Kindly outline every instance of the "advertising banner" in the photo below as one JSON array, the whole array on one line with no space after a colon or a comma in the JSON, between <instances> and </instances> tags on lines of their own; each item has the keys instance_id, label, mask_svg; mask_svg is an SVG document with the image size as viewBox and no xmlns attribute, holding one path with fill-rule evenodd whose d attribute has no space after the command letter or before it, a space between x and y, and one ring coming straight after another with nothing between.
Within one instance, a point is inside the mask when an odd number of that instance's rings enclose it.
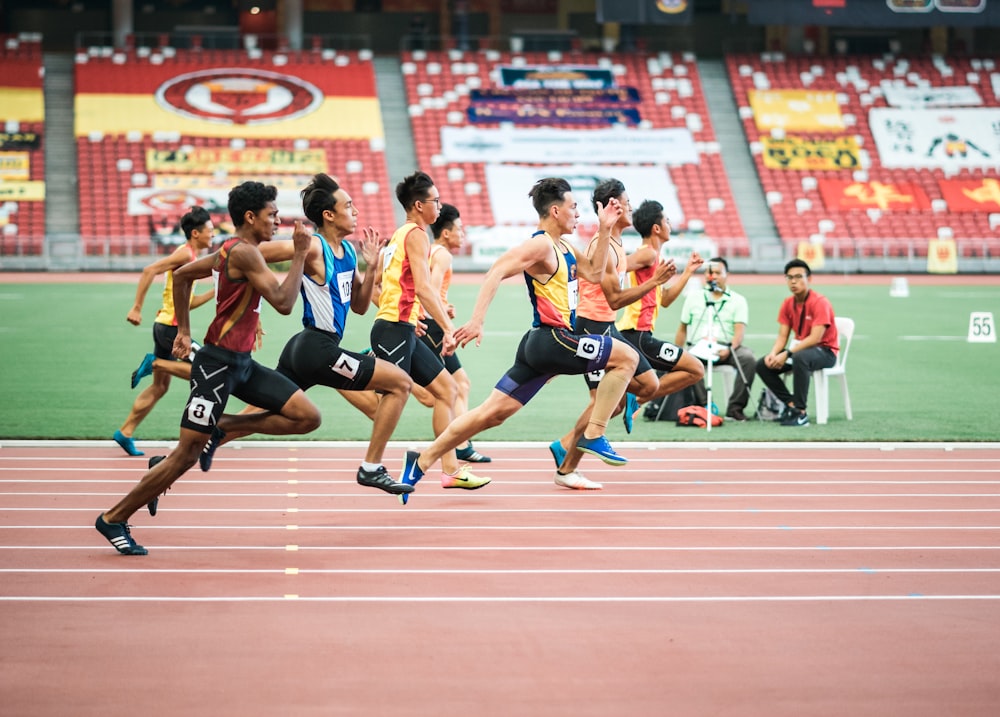
<instances>
[{"instance_id":1,"label":"advertising banner","mask_svg":"<svg viewBox=\"0 0 1000 717\"><path fill-rule=\"evenodd\" d=\"M610 69L593 66L503 66L499 68L499 86L520 89L545 89L580 90L584 89L597 90L615 87L614 75Z\"/></svg>"},{"instance_id":2,"label":"advertising banner","mask_svg":"<svg viewBox=\"0 0 1000 717\"><path fill-rule=\"evenodd\" d=\"M689 25L692 21L694 0L597 0L597 23L613 22L638 25Z\"/></svg>"},{"instance_id":3,"label":"advertising banner","mask_svg":"<svg viewBox=\"0 0 1000 717\"><path fill-rule=\"evenodd\" d=\"M1000 181L994 178L983 178L966 180L939 180L938 184L943 198L947 204L950 212L985 212L989 213L1000 212Z\"/></svg>"},{"instance_id":4,"label":"advertising banner","mask_svg":"<svg viewBox=\"0 0 1000 717\"><path fill-rule=\"evenodd\" d=\"M843 131L845 127L835 92L829 91L789 90L749 90L748 96L757 129L766 132L776 128L792 131L806 132Z\"/></svg>"},{"instance_id":5,"label":"advertising banner","mask_svg":"<svg viewBox=\"0 0 1000 717\"><path fill-rule=\"evenodd\" d=\"M940 109L916 109L874 108L869 111L869 125L882 165L891 168L935 168L956 170L964 168L997 168L1000 155L1000 108Z\"/></svg>"},{"instance_id":6,"label":"advertising banner","mask_svg":"<svg viewBox=\"0 0 1000 717\"><path fill-rule=\"evenodd\" d=\"M42 180L32 180L30 181L6 181L0 182L0 202L9 201L21 202L24 201L44 201L45 197L45 182Z\"/></svg>"},{"instance_id":7,"label":"advertising banner","mask_svg":"<svg viewBox=\"0 0 1000 717\"><path fill-rule=\"evenodd\" d=\"M35 132L0 132L0 150L11 150L38 149L41 145L41 136Z\"/></svg>"},{"instance_id":8,"label":"advertising banner","mask_svg":"<svg viewBox=\"0 0 1000 717\"><path fill-rule=\"evenodd\" d=\"M958 274L958 266L957 247L954 239L933 239L928 242L927 263L927 273L944 274Z\"/></svg>"},{"instance_id":9,"label":"advertising banner","mask_svg":"<svg viewBox=\"0 0 1000 717\"><path fill-rule=\"evenodd\" d=\"M577 162L595 164L650 163L665 165L699 164L698 152L691 132L685 128L653 129L628 128L577 130L558 128L489 128L444 126L441 130L442 154L448 162L503 163L572 163Z\"/></svg>"},{"instance_id":10,"label":"advertising banner","mask_svg":"<svg viewBox=\"0 0 1000 717\"><path fill-rule=\"evenodd\" d=\"M835 211L877 209L882 211L905 210L926 210L930 208L930 203L926 194L919 186L909 183L858 182L846 180L836 180L820 179L817 185L827 210Z\"/></svg>"},{"instance_id":11,"label":"advertising banner","mask_svg":"<svg viewBox=\"0 0 1000 717\"><path fill-rule=\"evenodd\" d=\"M188 150L165 150L147 149L146 154L146 171L151 173L212 174L222 171L246 174L269 173L288 173L310 175L321 172L329 172L325 150L286 150L267 148L251 148L239 149L202 147Z\"/></svg>"},{"instance_id":12,"label":"advertising banner","mask_svg":"<svg viewBox=\"0 0 1000 717\"><path fill-rule=\"evenodd\" d=\"M211 213L220 213L228 216L228 200L229 188L221 189L195 189L189 190L140 188L128 190L128 214L133 216L152 215L182 215L195 205L203 207ZM301 200L297 190L283 190L279 189L276 202L280 214L284 222L303 216Z\"/></svg>"},{"instance_id":13,"label":"advertising banner","mask_svg":"<svg viewBox=\"0 0 1000 717\"><path fill-rule=\"evenodd\" d=\"M640 94L635 87L617 87L593 90L585 89L526 89L506 87L495 87L483 89L470 89L469 98L471 103L515 104L513 105L540 103L548 105L594 105L598 106L628 104L637 104L640 100Z\"/></svg>"},{"instance_id":14,"label":"advertising banner","mask_svg":"<svg viewBox=\"0 0 1000 717\"><path fill-rule=\"evenodd\" d=\"M603 126L620 124L625 125L638 125L640 121L639 110L632 108L544 106L539 105L498 106L471 105L467 110L468 121L473 124L507 122L530 125L584 125Z\"/></svg>"},{"instance_id":15,"label":"advertising banner","mask_svg":"<svg viewBox=\"0 0 1000 717\"><path fill-rule=\"evenodd\" d=\"M30 156L28 152L0 152L0 180L11 181L27 181L30 177Z\"/></svg>"},{"instance_id":16,"label":"advertising banner","mask_svg":"<svg viewBox=\"0 0 1000 717\"><path fill-rule=\"evenodd\" d=\"M145 65L138 76L131 67L103 65L90 72L86 65L78 66L75 102L76 136L85 136L94 133L112 134L174 132L189 136L257 138L370 138L383 136L382 121L374 83L374 73L361 70L356 65L343 67L327 63L281 68L281 72L250 67L211 66L181 74L175 66Z\"/></svg>"},{"instance_id":17,"label":"advertising banner","mask_svg":"<svg viewBox=\"0 0 1000 717\"><path fill-rule=\"evenodd\" d=\"M847 169L855 169L860 167L860 149L854 137L843 137L827 140L815 140L794 136L790 136L780 140L765 136L761 140L763 147L763 163L767 168L809 171L825 171Z\"/></svg>"},{"instance_id":18,"label":"advertising banner","mask_svg":"<svg viewBox=\"0 0 1000 717\"><path fill-rule=\"evenodd\" d=\"M664 213L677 227L685 222L675 187L666 169L662 167L620 166L609 167L591 164L535 166L521 166L488 164L485 169L491 208L495 223L531 226L538 225L538 216L526 194L537 180L547 177L563 177L571 184L580 215L579 223L596 225L598 220L590 199L594 189L600 181L613 177L624 183L634 210L646 199L655 199L664 206Z\"/></svg>"},{"instance_id":19,"label":"advertising banner","mask_svg":"<svg viewBox=\"0 0 1000 717\"><path fill-rule=\"evenodd\" d=\"M908 107L923 108L946 107L972 107L984 105L977 88L966 86L917 88L913 87L897 87L886 81L882 81L882 91L887 103L893 107Z\"/></svg>"}]
</instances>

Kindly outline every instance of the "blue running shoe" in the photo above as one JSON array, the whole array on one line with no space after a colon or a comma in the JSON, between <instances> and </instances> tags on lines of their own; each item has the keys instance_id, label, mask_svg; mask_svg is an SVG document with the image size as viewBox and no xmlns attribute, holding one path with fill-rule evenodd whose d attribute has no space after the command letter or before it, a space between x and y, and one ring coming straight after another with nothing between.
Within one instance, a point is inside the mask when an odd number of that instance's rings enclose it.
<instances>
[{"instance_id":1,"label":"blue running shoe","mask_svg":"<svg viewBox=\"0 0 1000 717\"><path fill-rule=\"evenodd\" d=\"M548 446L555 462L557 469L560 467L565 459L567 451L562 446L559 440L553 442Z\"/></svg>"},{"instance_id":2,"label":"blue running shoe","mask_svg":"<svg viewBox=\"0 0 1000 717\"><path fill-rule=\"evenodd\" d=\"M208 472L212 465L214 454L227 434L216 426L213 429L212 433L199 458L199 463L200 469L204 472Z\"/></svg>"},{"instance_id":3,"label":"blue running shoe","mask_svg":"<svg viewBox=\"0 0 1000 717\"><path fill-rule=\"evenodd\" d=\"M617 466L626 464L628 461L624 456L617 454L604 435L591 439L581 438L578 442L576 446L581 451L595 456L599 458L607 464Z\"/></svg>"},{"instance_id":4,"label":"blue running shoe","mask_svg":"<svg viewBox=\"0 0 1000 717\"><path fill-rule=\"evenodd\" d=\"M153 363L155 359L155 355L150 353L146 354L139 366L132 374L131 381L131 388L135 389L138 385L141 379L152 374L153 372Z\"/></svg>"},{"instance_id":5,"label":"blue running shoe","mask_svg":"<svg viewBox=\"0 0 1000 717\"><path fill-rule=\"evenodd\" d=\"M417 464L420 453L416 451L407 451L405 455L403 470L399 482L406 485L413 486L420 481L424 474ZM405 506L408 501L409 493L401 493L399 497L400 502Z\"/></svg>"},{"instance_id":6,"label":"blue running shoe","mask_svg":"<svg viewBox=\"0 0 1000 717\"><path fill-rule=\"evenodd\" d=\"M623 415L623 420L626 431L629 435L632 432L634 415L639 409L639 405L637 397L631 393L626 393L626 403Z\"/></svg>"},{"instance_id":7,"label":"blue running shoe","mask_svg":"<svg viewBox=\"0 0 1000 717\"><path fill-rule=\"evenodd\" d=\"M159 495L146 504L150 516L155 516L157 512ZM148 461L148 468L151 469L156 465L165 459L166 456L153 456Z\"/></svg>"},{"instance_id":8,"label":"blue running shoe","mask_svg":"<svg viewBox=\"0 0 1000 717\"><path fill-rule=\"evenodd\" d=\"M101 513L95 523L95 527L116 549L122 555L147 555L148 551L131 537L129 527L126 523L107 523Z\"/></svg>"},{"instance_id":9,"label":"blue running shoe","mask_svg":"<svg viewBox=\"0 0 1000 717\"><path fill-rule=\"evenodd\" d=\"M119 430L114 433L113 439L129 456L143 456L144 452L137 449L135 445L132 437L127 437Z\"/></svg>"}]
</instances>

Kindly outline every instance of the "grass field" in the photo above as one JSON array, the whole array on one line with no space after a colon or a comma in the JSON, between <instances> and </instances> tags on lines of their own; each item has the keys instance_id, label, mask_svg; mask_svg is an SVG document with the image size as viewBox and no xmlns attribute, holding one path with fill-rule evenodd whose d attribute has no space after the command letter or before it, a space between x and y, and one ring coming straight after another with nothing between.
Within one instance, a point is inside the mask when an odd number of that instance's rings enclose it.
<instances>
[{"instance_id":1,"label":"grass field","mask_svg":"<svg viewBox=\"0 0 1000 717\"><path fill-rule=\"evenodd\" d=\"M617 419L608 430L614 440L664 441L996 441L1000 432L1000 378L996 369L1000 350L997 343L967 343L970 312L988 311L1000 317L1000 285L911 285L909 298L890 298L888 277L884 283L825 283L818 275L812 285L830 298L838 315L853 317L858 325L848 364L848 378L855 420L847 422L838 385L832 384L830 424L798 429L754 421L744 424L729 423L711 432L640 420L629 438ZM0 402L0 438L109 439L126 416L137 392L129 388L130 376L144 354L152 349L151 325L162 285L154 284L147 299L143 326L136 328L124 321L134 295L135 283L74 283L52 284L7 283L0 274ZM459 354L473 381L472 406L480 402L511 363L516 345L531 318L523 284L504 284L490 311L483 346L463 349ZM552 440L568 430L587 401L582 377L559 377L507 424L482 434L482 440ZM732 286L747 296L752 316L746 343L759 355L770 347L776 331L777 306L787 293L783 283L741 285L735 276ZM309 394L323 412L324 425L307 438L326 440L365 440L371 424L330 389L316 387ZM175 440L187 389L177 382L136 433L137 440ZM299 329L299 305L288 318L264 308L265 345L256 359L273 367L286 339ZM429 410L411 400L393 439L423 441L431 439ZM350 316L345 346L359 350L367 346L371 312L365 317ZM467 317L479 286L454 284L450 294L461 321ZM660 314L658 336L671 340L678 326L680 302ZM201 338L210 316L208 307L194 313L195 338ZM753 402L762 388L758 380L753 391Z\"/></svg>"}]
</instances>

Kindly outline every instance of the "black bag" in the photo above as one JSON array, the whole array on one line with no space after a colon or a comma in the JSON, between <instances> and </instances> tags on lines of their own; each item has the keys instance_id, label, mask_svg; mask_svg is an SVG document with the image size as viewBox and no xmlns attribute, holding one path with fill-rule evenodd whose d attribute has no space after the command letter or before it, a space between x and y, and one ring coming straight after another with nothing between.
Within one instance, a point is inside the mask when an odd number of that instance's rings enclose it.
<instances>
[{"instance_id":1,"label":"black bag","mask_svg":"<svg viewBox=\"0 0 1000 717\"><path fill-rule=\"evenodd\" d=\"M762 391L758 404L756 414L758 419L764 421L777 421L781 419L785 406L770 389L765 387Z\"/></svg>"},{"instance_id":2,"label":"black bag","mask_svg":"<svg viewBox=\"0 0 1000 717\"><path fill-rule=\"evenodd\" d=\"M679 409L694 403L693 391L690 387L650 402L645 405L643 412L644 419L650 421L676 421Z\"/></svg>"}]
</instances>

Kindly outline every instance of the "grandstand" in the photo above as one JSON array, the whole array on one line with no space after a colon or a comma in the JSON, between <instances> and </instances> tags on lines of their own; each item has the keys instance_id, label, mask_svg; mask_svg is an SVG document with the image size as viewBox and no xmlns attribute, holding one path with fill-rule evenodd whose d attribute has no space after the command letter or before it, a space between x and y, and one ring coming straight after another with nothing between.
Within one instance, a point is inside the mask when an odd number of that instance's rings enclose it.
<instances>
[{"instance_id":1,"label":"grandstand","mask_svg":"<svg viewBox=\"0 0 1000 717\"><path fill-rule=\"evenodd\" d=\"M43 1L37 10L18 0L6 18L13 30L85 20L71 53L64 45L67 30L5 36L0 58L4 143L0 184L0 269L136 269L178 241L177 219L192 202L207 205L225 230L227 189L247 176L278 184L284 220L300 215L295 193L313 171L324 170L343 180L362 211L361 221L388 233L401 219L392 187L417 166L433 175L444 198L460 207L472 241L456 268L481 269L532 222L526 189L540 172L567 174L582 197L593 178L617 174L624 180L634 203L650 197L665 201L676 232L675 250L719 251L740 271L765 271L799 253L827 271L923 271L941 251L955 251L959 271L1000 271L1000 200L997 56L973 49L993 47L1000 11L983 3L942 3L916 18L905 3L853 3L862 12L777 0L750 4L693 1L648 23L626 14L643 2L474 0L464 3L326 0L299 11L308 28L286 21L278 35L277 13L269 7L255 21L242 6L217 13L202 0L144 5L130 31L95 6ZM917 136L932 156L901 150L900 129L913 114L941 132ZM582 88L510 83L519 74L575 74L586 79ZM897 12L909 29L873 30L869 15L884 20ZM580 238L595 227L584 205ZM53 248L73 244L60 263ZM785 12L783 26L769 26L777 12ZM833 128L815 119L835 115Z\"/></svg>"},{"instance_id":2,"label":"grandstand","mask_svg":"<svg viewBox=\"0 0 1000 717\"><path fill-rule=\"evenodd\" d=\"M1000 166L986 144L1000 113L987 106L996 104L992 80L998 64L994 58L909 57L893 55L837 57L788 57L781 53L728 56L727 65L744 128L781 240L793 247L802 241L820 244L830 256L927 256L927 239L955 238L961 257L1000 256ZM966 138L963 157L934 142L949 136ZM790 104L806 102L807 112L798 117ZM987 140L973 141L977 133L986 133ZM904 132L909 150L899 147ZM925 137L913 130L919 124Z\"/></svg>"},{"instance_id":3,"label":"grandstand","mask_svg":"<svg viewBox=\"0 0 1000 717\"><path fill-rule=\"evenodd\" d=\"M44 160L45 126L43 95L43 69L40 37L32 35L0 36L0 118L2 133L0 137L0 255L38 256L43 252L45 232L45 164Z\"/></svg>"}]
</instances>

